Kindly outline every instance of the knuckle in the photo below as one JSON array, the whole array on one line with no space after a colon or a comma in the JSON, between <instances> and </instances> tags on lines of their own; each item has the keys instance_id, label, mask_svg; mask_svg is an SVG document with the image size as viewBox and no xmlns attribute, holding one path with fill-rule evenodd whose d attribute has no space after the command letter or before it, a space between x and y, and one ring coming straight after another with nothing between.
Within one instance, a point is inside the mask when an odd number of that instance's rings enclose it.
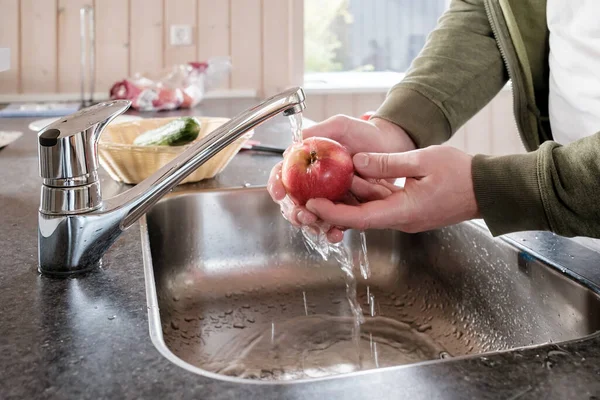
<instances>
[{"instance_id":1,"label":"knuckle","mask_svg":"<svg viewBox=\"0 0 600 400\"><path fill-rule=\"evenodd\" d=\"M331 120L333 130L338 132L341 134L346 131L349 119L348 117L342 114L338 114L331 117L330 122Z\"/></svg>"},{"instance_id":2,"label":"knuckle","mask_svg":"<svg viewBox=\"0 0 600 400\"><path fill-rule=\"evenodd\" d=\"M358 221L357 226L358 230L366 230L370 229L371 225L370 218L369 220L368 216L362 216Z\"/></svg>"},{"instance_id":3,"label":"knuckle","mask_svg":"<svg viewBox=\"0 0 600 400\"><path fill-rule=\"evenodd\" d=\"M389 174L390 170L390 158L389 154L381 154L378 158L377 163L378 161L378 167L380 172L384 175L385 175Z\"/></svg>"}]
</instances>

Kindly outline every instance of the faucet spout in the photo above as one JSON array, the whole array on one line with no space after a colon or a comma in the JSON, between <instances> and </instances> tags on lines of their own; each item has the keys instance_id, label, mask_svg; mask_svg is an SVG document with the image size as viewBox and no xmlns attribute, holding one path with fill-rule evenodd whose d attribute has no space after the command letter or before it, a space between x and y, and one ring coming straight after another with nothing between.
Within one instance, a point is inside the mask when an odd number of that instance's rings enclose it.
<instances>
[{"instance_id":1,"label":"faucet spout","mask_svg":"<svg viewBox=\"0 0 600 400\"><path fill-rule=\"evenodd\" d=\"M279 114L292 115L305 109L305 96L303 90L297 87L275 95L236 116L187 149L175 159L129 190L110 199L102 200L96 170L90 171L80 185L70 186L71 177L52 177L53 186L42 185L42 198L38 221L38 268L41 273L52 275L68 275L96 268L104 254L125 229L132 225L166 194L172 190L191 173L237 139L255 127ZM44 154L52 154L59 158L64 152L49 151L41 144L43 137L45 145L60 145L60 139L56 143L46 140L49 136L77 141L77 132L71 135L61 132L61 123L77 126L68 117L47 127L39 133L40 145L45 151L40 153L40 165L65 164L65 160L42 160ZM73 204L85 204L91 196L94 200L94 207L71 208ZM66 160L70 163L81 164L83 160ZM96 146L89 146L92 152L96 151ZM118 113L127 110L121 106ZM87 158L96 159L96 153ZM96 132L97 138L102 132Z\"/></svg>"}]
</instances>

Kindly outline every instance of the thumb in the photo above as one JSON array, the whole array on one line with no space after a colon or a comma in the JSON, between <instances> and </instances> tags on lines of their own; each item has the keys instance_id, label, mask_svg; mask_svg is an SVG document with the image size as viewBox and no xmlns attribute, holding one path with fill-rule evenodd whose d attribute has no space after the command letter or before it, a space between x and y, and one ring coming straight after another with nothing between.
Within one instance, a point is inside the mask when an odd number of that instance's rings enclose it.
<instances>
[{"instance_id":1,"label":"thumb","mask_svg":"<svg viewBox=\"0 0 600 400\"><path fill-rule=\"evenodd\" d=\"M420 162L422 158L419 151L411 151L400 153L357 153L353 158L355 169L360 175L366 178L375 178L384 179L406 177L421 177L425 175L425 167Z\"/></svg>"}]
</instances>

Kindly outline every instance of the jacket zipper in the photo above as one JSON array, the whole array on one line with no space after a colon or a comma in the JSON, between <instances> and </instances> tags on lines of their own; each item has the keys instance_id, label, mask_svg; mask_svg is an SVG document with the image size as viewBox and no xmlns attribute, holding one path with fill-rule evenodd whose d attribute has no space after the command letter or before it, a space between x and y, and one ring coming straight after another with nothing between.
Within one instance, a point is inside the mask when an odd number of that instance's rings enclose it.
<instances>
[{"instance_id":1,"label":"jacket zipper","mask_svg":"<svg viewBox=\"0 0 600 400\"><path fill-rule=\"evenodd\" d=\"M527 105L527 100L522 91L524 86L521 77L513 68L514 63L518 62L513 56L512 52L506 52L505 48L509 45L506 40L507 32L500 32L498 12L501 12L494 6L494 0L484 0L484 7L501 55L508 73L509 77L512 82L513 101L514 103L513 112L515 115L516 126L522 143L526 150L530 150L524 134L525 120L523 113L523 104Z\"/></svg>"}]
</instances>

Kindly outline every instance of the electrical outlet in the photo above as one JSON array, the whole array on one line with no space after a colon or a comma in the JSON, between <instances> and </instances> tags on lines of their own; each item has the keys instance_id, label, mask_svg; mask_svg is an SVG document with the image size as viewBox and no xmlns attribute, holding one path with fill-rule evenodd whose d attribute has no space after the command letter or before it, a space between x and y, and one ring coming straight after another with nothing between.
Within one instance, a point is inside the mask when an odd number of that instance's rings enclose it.
<instances>
[{"instance_id":1,"label":"electrical outlet","mask_svg":"<svg viewBox=\"0 0 600 400\"><path fill-rule=\"evenodd\" d=\"M188 46L193 44L192 33L192 25L170 25L170 46Z\"/></svg>"}]
</instances>

